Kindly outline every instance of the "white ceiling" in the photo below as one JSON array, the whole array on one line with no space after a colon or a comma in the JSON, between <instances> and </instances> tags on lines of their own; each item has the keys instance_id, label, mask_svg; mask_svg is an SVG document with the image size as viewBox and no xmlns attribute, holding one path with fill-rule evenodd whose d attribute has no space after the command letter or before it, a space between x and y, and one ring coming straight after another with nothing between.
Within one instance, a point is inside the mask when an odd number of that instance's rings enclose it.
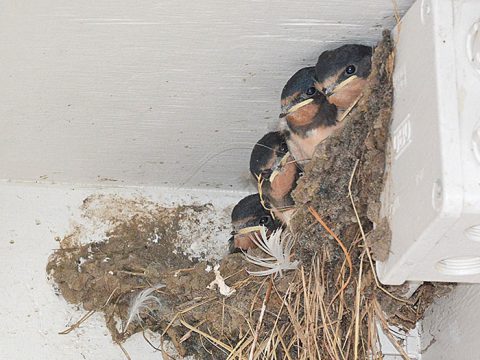
<instances>
[{"instance_id":1,"label":"white ceiling","mask_svg":"<svg viewBox=\"0 0 480 360\"><path fill-rule=\"evenodd\" d=\"M165 185L177 187L212 187L226 189L243 190L249 185L248 164L250 148L268 129L274 129L279 111L279 96L284 83L298 68L313 64L321 51L348 42L373 44L380 37L382 28L394 25L393 8L394 0L290 1L275 0L237 1L192 0L144 1L120 0L114 1L4 0L0 6L0 178L18 181L41 181L91 184L102 183L125 185ZM413 0L397 0L399 11L403 14Z\"/></svg>"}]
</instances>

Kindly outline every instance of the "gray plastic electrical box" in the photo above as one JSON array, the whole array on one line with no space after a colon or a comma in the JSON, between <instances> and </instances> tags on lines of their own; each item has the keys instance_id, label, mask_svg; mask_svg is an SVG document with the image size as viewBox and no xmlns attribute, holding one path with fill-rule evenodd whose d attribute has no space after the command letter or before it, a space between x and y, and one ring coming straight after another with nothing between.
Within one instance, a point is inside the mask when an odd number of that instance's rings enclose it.
<instances>
[{"instance_id":1,"label":"gray plastic electrical box","mask_svg":"<svg viewBox=\"0 0 480 360\"><path fill-rule=\"evenodd\" d=\"M394 107L391 131L391 148L388 180L384 195L383 211L390 221L393 237L388 261L376 264L381 282L388 284L400 284L406 281L427 281L480 282L480 0L423 0L415 3L394 31L396 47L394 82Z\"/></svg>"}]
</instances>

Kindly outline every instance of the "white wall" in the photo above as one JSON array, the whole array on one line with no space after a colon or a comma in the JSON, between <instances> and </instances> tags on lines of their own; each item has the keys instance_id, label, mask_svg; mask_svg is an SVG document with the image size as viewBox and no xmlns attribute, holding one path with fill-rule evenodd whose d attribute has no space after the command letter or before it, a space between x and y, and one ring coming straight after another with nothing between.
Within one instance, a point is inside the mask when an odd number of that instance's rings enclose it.
<instances>
[{"instance_id":1,"label":"white wall","mask_svg":"<svg viewBox=\"0 0 480 360\"><path fill-rule=\"evenodd\" d=\"M423 353L422 360L476 360L480 359L480 343L479 339L480 321L480 285L460 284L448 297L438 300L428 311L422 324L423 331L422 344Z\"/></svg>"},{"instance_id":2,"label":"white wall","mask_svg":"<svg viewBox=\"0 0 480 360\"><path fill-rule=\"evenodd\" d=\"M252 144L269 128L273 128L279 112L279 97L283 84L294 71L303 66L313 64L321 50L346 42L374 43L380 36L382 27L393 27L393 0L288 1L282 0L233 1L121 0L117 1L5 0L0 5L0 179L23 181L183 186L245 189L249 182L248 159ZM397 0L401 14L414 0Z\"/></svg>"}]
</instances>

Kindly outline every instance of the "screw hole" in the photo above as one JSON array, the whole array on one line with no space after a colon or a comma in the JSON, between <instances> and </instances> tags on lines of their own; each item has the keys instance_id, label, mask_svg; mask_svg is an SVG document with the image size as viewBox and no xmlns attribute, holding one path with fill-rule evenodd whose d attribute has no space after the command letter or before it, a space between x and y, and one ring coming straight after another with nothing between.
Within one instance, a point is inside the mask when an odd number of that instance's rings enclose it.
<instances>
[{"instance_id":1,"label":"screw hole","mask_svg":"<svg viewBox=\"0 0 480 360\"><path fill-rule=\"evenodd\" d=\"M480 224L472 226L471 227L465 230L465 234L468 239L474 241L480 242Z\"/></svg>"},{"instance_id":2,"label":"screw hole","mask_svg":"<svg viewBox=\"0 0 480 360\"><path fill-rule=\"evenodd\" d=\"M421 5L420 14L422 24L425 24L426 18L426 16L430 15L431 9L430 1L428 0L423 0Z\"/></svg>"},{"instance_id":3,"label":"screw hole","mask_svg":"<svg viewBox=\"0 0 480 360\"><path fill-rule=\"evenodd\" d=\"M480 72L480 20L479 22L474 23L471 28L467 36L467 41L466 46L467 56L468 60L476 70L478 72Z\"/></svg>"},{"instance_id":4,"label":"screw hole","mask_svg":"<svg viewBox=\"0 0 480 360\"><path fill-rule=\"evenodd\" d=\"M447 258L437 262L436 267L437 271L446 275L455 275L459 276L466 275L473 275L480 274L480 257L476 256L465 256L461 257L457 257Z\"/></svg>"},{"instance_id":5,"label":"screw hole","mask_svg":"<svg viewBox=\"0 0 480 360\"><path fill-rule=\"evenodd\" d=\"M474 130L472 138L472 146L474 155L477 161L480 162L480 127L475 130Z\"/></svg>"}]
</instances>

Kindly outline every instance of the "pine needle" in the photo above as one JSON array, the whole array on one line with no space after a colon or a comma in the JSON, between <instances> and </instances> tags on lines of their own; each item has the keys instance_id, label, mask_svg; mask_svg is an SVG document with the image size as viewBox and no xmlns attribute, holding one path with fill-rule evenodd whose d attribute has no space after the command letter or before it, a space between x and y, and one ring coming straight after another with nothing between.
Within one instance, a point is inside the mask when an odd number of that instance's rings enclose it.
<instances>
[{"instance_id":1,"label":"pine needle","mask_svg":"<svg viewBox=\"0 0 480 360\"><path fill-rule=\"evenodd\" d=\"M322 226L337 242L341 248L344 253L347 262L349 267L349 274L347 279L337 293L333 298L331 304L335 300L338 295L347 287L351 279L353 270L353 266L351 258L349 253L346 247L340 239L336 235L326 224L322 219L318 213L313 207L309 206L308 209L315 218Z\"/></svg>"}]
</instances>

